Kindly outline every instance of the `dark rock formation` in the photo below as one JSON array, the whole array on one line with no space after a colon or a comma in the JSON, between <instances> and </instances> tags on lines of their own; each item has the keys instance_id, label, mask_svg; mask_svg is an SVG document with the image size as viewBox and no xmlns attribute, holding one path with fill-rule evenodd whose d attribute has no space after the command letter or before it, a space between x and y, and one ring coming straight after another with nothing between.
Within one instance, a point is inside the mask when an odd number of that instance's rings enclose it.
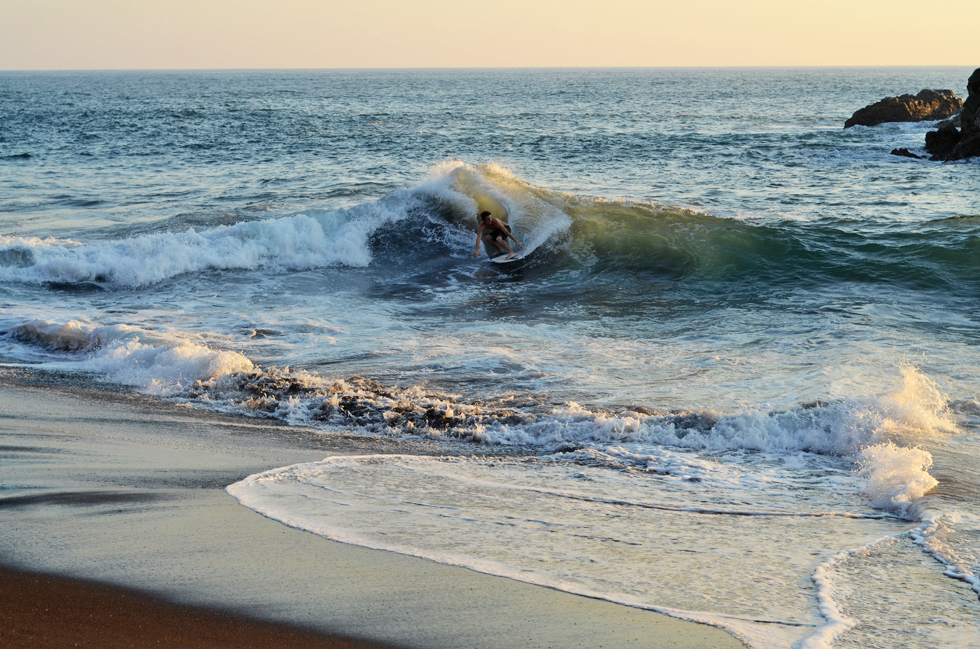
<instances>
[{"instance_id":1,"label":"dark rock formation","mask_svg":"<svg viewBox=\"0 0 980 649\"><path fill-rule=\"evenodd\" d=\"M975 132L969 137L961 137L960 141L954 149L945 160L947 161L963 159L967 159L980 156L980 133Z\"/></svg>"},{"instance_id":2,"label":"dark rock formation","mask_svg":"<svg viewBox=\"0 0 980 649\"><path fill-rule=\"evenodd\" d=\"M906 148L897 148L890 151L891 155L906 157L917 159L921 159L922 157L911 152Z\"/></svg>"},{"instance_id":3,"label":"dark rock formation","mask_svg":"<svg viewBox=\"0 0 980 649\"><path fill-rule=\"evenodd\" d=\"M961 139L960 131L950 123L947 123L937 130L928 132L925 137L925 148L933 156L932 159L945 160L952 152Z\"/></svg>"},{"instance_id":4,"label":"dark rock formation","mask_svg":"<svg viewBox=\"0 0 980 649\"><path fill-rule=\"evenodd\" d=\"M980 67L972 73L967 83L968 97L955 120L951 120L940 125L937 130L926 133L926 150L932 155L931 160L948 161L957 160L980 156ZM959 130L955 127L958 120Z\"/></svg>"},{"instance_id":5,"label":"dark rock formation","mask_svg":"<svg viewBox=\"0 0 980 649\"><path fill-rule=\"evenodd\" d=\"M932 90L924 89L914 96L907 94L896 97L889 97L855 112L845 123L844 128L858 125L871 126L888 122L910 122L946 119L962 107L963 103L952 90Z\"/></svg>"}]
</instances>

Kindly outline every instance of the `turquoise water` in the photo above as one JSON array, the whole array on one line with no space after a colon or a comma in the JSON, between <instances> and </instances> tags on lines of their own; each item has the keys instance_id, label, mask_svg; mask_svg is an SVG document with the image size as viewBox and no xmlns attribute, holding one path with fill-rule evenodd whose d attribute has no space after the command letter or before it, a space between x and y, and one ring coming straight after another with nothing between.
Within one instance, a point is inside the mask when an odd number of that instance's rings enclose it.
<instances>
[{"instance_id":1,"label":"turquoise water","mask_svg":"<svg viewBox=\"0 0 980 649\"><path fill-rule=\"evenodd\" d=\"M416 500L441 492L440 482L539 485L489 512L442 520L430 535L401 538L397 550L722 625L755 646L934 646L939 642L976 643L979 508L976 472L980 263L980 176L976 161L942 164L889 156L895 146L920 150L930 123L841 128L853 111L884 96L944 87L964 95L968 68L768 69L0 73L0 361L95 379L101 386L333 431L457 440L525 449L541 462L511 466L459 464L447 474L427 466L343 465L350 483L394 484L401 469L418 476ZM266 514L321 534L376 547L377 511L413 511L409 501L361 503L341 531L328 503L311 512L291 501L333 482L335 462L324 468L289 472L280 496L264 501L262 480L235 495ZM534 577L521 561L462 554L432 539L467 537L469 521L500 515L534 519L534 513L590 528L551 545L532 524L489 538L481 524L472 537L501 548L533 548ZM509 222L529 255L503 268L473 259L475 215L485 208ZM698 551L690 579L677 567L652 570L669 545ZM913 586L886 611L881 609L882 574L908 574ZM636 555L609 549L626 528L658 549ZM592 506L615 495L628 504L627 528ZM760 596L734 604L723 582L751 581ZM768 567L765 548L807 547ZM421 510L392 525L409 532L427 520ZM735 533L749 540L732 555L717 542ZM950 612L911 615L951 598L961 603ZM602 563L569 564L570 552ZM777 510L805 522L787 527Z\"/></svg>"}]
</instances>

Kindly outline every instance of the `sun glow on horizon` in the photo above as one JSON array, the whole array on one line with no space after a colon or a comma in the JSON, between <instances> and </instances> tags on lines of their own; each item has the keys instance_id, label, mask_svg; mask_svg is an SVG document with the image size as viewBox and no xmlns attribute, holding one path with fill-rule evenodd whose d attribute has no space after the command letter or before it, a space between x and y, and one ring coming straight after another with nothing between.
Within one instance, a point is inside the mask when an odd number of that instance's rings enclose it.
<instances>
[{"instance_id":1,"label":"sun glow on horizon","mask_svg":"<svg viewBox=\"0 0 980 649\"><path fill-rule=\"evenodd\" d=\"M362 0L355 2L300 0L172 0L166 3L135 3L119 0L8 0L0 5L0 70L81 69L370 68L774 66L980 65L971 28L980 22L980 4L960 0L945 4L942 11L923 11L921 4L906 0L861 2L829 1L792 4L774 0L658 2L631 0L610 0L601 4L587 0L479 0L463 3L440 0Z\"/></svg>"}]
</instances>

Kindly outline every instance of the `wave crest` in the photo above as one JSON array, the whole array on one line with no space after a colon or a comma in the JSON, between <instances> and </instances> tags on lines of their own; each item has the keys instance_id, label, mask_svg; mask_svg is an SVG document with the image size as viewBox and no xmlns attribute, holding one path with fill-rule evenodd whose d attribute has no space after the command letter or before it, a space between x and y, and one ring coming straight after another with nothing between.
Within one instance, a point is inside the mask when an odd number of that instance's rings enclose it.
<instances>
[{"instance_id":1,"label":"wave crest","mask_svg":"<svg viewBox=\"0 0 980 649\"><path fill-rule=\"evenodd\" d=\"M541 248L546 254L534 257L534 264L556 271L573 267L595 274L624 272L729 285L749 281L777 285L835 281L891 282L920 287L944 286L956 291L974 284L980 265L962 228L937 223L917 234L918 240L890 239L888 234L857 233L825 224L785 221L762 225L667 205L595 198L546 190L524 181L497 165L472 165L454 161L434 166L430 178L415 187L394 191L379 200L340 210L310 209L294 215L179 232L159 232L118 240L88 242L0 236L0 281L75 284L94 283L107 288L148 286L183 274L212 270L304 269L334 266L368 267L376 264L388 270L404 263L405 236L416 237L411 256L414 266L422 259L468 261L479 211L488 210L510 222L528 253Z\"/></svg>"},{"instance_id":2,"label":"wave crest","mask_svg":"<svg viewBox=\"0 0 980 649\"><path fill-rule=\"evenodd\" d=\"M116 383L138 387L148 393L160 396L174 396L180 394L196 383L217 381L222 378L252 371L255 365L241 353L214 349L206 344L183 337L153 332L126 325L96 326L73 320L66 323L52 323L41 320L32 320L10 329L6 334L11 339L35 345L50 351L70 354L69 363L64 365L78 371L95 372Z\"/></svg>"}]
</instances>

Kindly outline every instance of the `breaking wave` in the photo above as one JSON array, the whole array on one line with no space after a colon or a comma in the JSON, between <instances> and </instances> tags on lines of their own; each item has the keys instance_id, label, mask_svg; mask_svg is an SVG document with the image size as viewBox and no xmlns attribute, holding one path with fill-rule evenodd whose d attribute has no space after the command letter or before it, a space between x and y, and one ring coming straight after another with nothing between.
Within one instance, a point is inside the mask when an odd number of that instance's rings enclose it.
<instances>
[{"instance_id":1,"label":"breaking wave","mask_svg":"<svg viewBox=\"0 0 980 649\"><path fill-rule=\"evenodd\" d=\"M876 507L906 513L909 505L938 483L928 474L932 455L907 443L957 431L938 386L912 366L904 366L901 389L878 397L809 403L788 411L759 410L730 413L657 410L639 406L616 409L585 408L573 402L557 406L530 398L508 397L493 401L471 400L422 385L391 387L357 375L335 380L304 370L258 366L239 352L216 349L200 338L150 331L124 325L95 326L73 321L58 324L34 319L9 329L4 336L12 344L26 343L56 353L75 370L94 372L113 382L134 386L144 391L234 413L275 418L297 425L353 429L368 435L418 435L499 445L534 447L545 452L601 451L627 465L671 474L648 452L651 447L664 447L707 453L754 452L783 455L805 452L845 458L854 463L866 480L865 494Z\"/></svg>"},{"instance_id":2,"label":"breaking wave","mask_svg":"<svg viewBox=\"0 0 980 649\"><path fill-rule=\"evenodd\" d=\"M73 320L66 323L54 323L41 320L31 320L7 330L5 337L12 344L26 343L57 354L62 366L72 370L97 373L114 383L138 387L148 394L173 397L195 383L212 381L253 370L255 365L241 353L214 349L202 341L185 336L177 336L126 325L95 326Z\"/></svg>"},{"instance_id":3,"label":"breaking wave","mask_svg":"<svg viewBox=\"0 0 980 649\"><path fill-rule=\"evenodd\" d=\"M69 284L94 283L110 289L151 285L185 274L206 271L293 270L335 266L396 268L404 262L405 237L413 238L412 258L456 265L469 258L478 211L487 210L509 221L528 252L544 249L533 264L554 270L577 268L596 274L626 272L731 284L755 281L773 285L811 285L815 282L887 282L922 288L975 286L980 267L974 244L979 229L961 224L931 223L915 236L892 239L888 233L864 234L836 227L830 222L785 222L763 225L672 206L600 199L554 192L529 184L501 167L450 162L435 166L430 179L416 187L396 191L379 200L340 210L309 209L300 213L203 229L155 232L124 239L80 242L20 237L0 237L0 281Z\"/></svg>"}]
</instances>

